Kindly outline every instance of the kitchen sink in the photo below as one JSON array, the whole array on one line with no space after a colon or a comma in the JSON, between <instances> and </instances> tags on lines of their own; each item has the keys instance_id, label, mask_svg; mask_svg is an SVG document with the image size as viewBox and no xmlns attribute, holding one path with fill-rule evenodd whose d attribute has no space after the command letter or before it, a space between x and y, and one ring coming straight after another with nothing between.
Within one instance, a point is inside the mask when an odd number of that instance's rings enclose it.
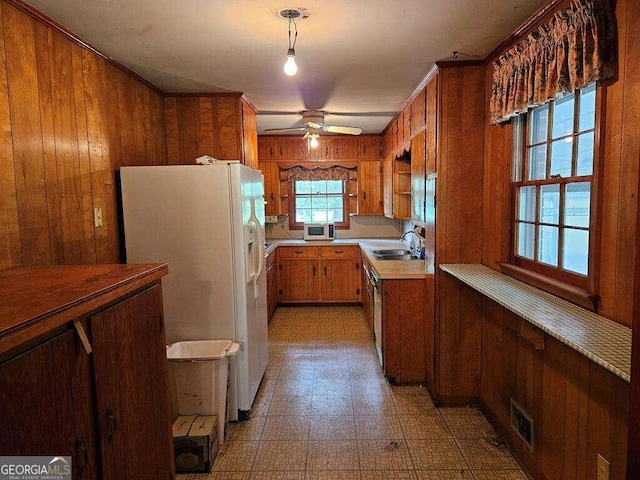
<instances>
[{"instance_id":1,"label":"kitchen sink","mask_svg":"<svg viewBox=\"0 0 640 480\"><path fill-rule=\"evenodd\" d=\"M373 250L372 253L375 258L379 260L415 260L420 258L409 250L403 249L390 249L388 250Z\"/></svg>"}]
</instances>

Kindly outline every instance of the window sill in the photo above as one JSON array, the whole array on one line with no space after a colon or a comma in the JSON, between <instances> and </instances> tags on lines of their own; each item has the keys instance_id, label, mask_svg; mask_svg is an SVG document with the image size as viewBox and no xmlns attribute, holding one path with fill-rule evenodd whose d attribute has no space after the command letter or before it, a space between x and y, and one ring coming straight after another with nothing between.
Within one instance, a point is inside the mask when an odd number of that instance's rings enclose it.
<instances>
[{"instance_id":1,"label":"window sill","mask_svg":"<svg viewBox=\"0 0 640 480\"><path fill-rule=\"evenodd\" d=\"M501 269L502 273L565 300L597 314L599 296L592 294L585 290L551 278L515 265L506 263L497 262Z\"/></svg>"}]
</instances>

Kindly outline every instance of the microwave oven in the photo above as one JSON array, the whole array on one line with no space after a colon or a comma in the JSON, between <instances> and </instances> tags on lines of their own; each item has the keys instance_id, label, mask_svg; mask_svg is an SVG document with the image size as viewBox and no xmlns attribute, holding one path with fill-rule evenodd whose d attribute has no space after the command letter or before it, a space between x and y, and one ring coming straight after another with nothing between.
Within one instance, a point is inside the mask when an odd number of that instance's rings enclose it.
<instances>
[{"instance_id":1,"label":"microwave oven","mask_svg":"<svg viewBox=\"0 0 640 480\"><path fill-rule=\"evenodd\" d=\"M304 223L304 240L333 240L335 237L335 228L333 223L314 223L310 224Z\"/></svg>"}]
</instances>

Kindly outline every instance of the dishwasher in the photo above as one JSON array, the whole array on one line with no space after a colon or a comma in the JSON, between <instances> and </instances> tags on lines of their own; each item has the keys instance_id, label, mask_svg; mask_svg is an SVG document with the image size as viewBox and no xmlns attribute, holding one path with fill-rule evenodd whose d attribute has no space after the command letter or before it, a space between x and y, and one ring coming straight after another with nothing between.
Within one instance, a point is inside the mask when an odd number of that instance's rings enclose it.
<instances>
[{"instance_id":1,"label":"dishwasher","mask_svg":"<svg viewBox=\"0 0 640 480\"><path fill-rule=\"evenodd\" d=\"M373 315L374 337L375 346L380 363L383 367L382 344L382 284L380 281L379 275L371 266L369 273L369 280L373 288L373 295L374 299L373 304Z\"/></svg>"}]
</instances>

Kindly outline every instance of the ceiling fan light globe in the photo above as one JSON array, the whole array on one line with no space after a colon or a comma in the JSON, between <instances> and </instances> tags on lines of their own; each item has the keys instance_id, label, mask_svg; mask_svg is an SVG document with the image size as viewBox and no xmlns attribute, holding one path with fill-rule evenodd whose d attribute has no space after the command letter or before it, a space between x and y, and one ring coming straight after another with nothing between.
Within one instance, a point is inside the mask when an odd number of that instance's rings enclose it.
<instances>
[{"instance_id":1,"label":"ceiling fan light globe","mask_svg":"<svg viewBox=\"0 0 640 480\"><path fill-rule=\"evenodd\" d=\"M297 72L297 66L295 60L295 52L291 49L290 48L287 55L287 59L284 65L284 71L286 75L290 76L294 76Z\"/></svg>"},{"instance_id":2,"label":"ceiling fan light globe","mask_svg":"<svg viewBox=\"0 0 640 480\"><path fill-rule=\"evenodd\" d=\"M312 136L310 139L309 143L310 147L315 149L316 148L319 146L319 140L316 136Z\"/></svg>"}]
</instances>

